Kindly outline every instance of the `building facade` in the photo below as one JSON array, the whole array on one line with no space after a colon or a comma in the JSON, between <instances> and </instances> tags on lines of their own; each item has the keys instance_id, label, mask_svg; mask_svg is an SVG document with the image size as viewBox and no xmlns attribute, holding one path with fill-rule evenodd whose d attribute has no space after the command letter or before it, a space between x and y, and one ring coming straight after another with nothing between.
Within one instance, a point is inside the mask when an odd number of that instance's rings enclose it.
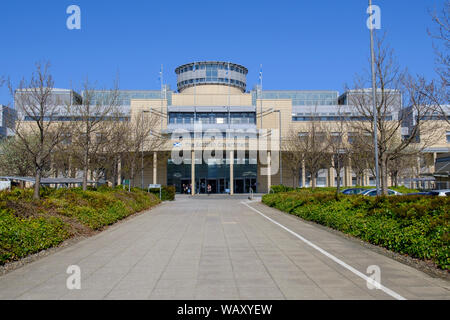
<instances>
[{"instance_id":1,"label":"building facade","mask_svg":"<svg viewBox=\"0 0 450 320\"><path fill-rule=\"evenodd\" d=\"M335 186L337 182L336 171L332 166L324 166L313 178L302 164L296 173L288 169L290 163L286 141L292 132L308 133L310 122L318 120L326 124L338 132L342 121L366 120L370 126L370 119L362 119L351 105L358 93L349 91L340 95L338 91L328 90L307 91L301 90L263 90L259 84L249 91L246 78L248 71L243 65L218 61L204 61L185 64L176 68L177 90L171 90L169 86L163 84L160 90L147 90L143 91L121 90L118 94L118 102L126 120L133 121L133 114L149 113L159 119L154 126L154 131L168 140L156 150L144 149L142 155L151 165L145 166L140 177L131 183L137 186L147 186L151 184L174 185L178 192L183 192L188 185L191 193L206 193L209 185L212 193L229 193L268 192L272 185L282 184L295 187L309 187L314 179L316 186ZM358 176L348 160L341 169L341 186L376 185L369 168ZM440 133L444 135L439 145L428 149L427 164L431 163L441 155L449 152L450 140L445 134L449 135L450 127L446 121L439 121ZM394 92L390 119L396 119L402 110L402 96ZM60 92L74 104L83 98L83 93L79 96L69 90ZM94 94L92 104L100 104L107 99L103 91ZM350 143L352 133L346 131L343 138ZM119 173L119 183L128 177Z\"/></svg>"},{"instance_id":2,"label":"building facade","mask_svg":"<svg viewBox=\"0 0 450 320\"><path fill-rule=\"evenodd\" d=\"M13 109L9 107L2 105L0 105L0 139L2 139L13 135L16 117L16 111Z\"/></svg>"}]
</instances>

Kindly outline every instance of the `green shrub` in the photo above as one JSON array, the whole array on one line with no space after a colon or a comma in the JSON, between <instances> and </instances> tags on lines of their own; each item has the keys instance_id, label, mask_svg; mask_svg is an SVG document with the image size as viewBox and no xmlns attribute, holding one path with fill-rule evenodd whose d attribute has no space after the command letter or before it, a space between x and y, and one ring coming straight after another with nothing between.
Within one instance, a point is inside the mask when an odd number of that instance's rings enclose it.
<instances>
[{"instance_id":1,"label":"green shrub","mask_svg":"<svg viewBox=\"0 0 450 320\"><path fill-rule=\"evenodd\" d=\"M152 207L160 202L156 196L138 189L133 189L129 192L120 188L110 188L103 186L96 189L91 187L85 192L81 188L65 189L58 189L42 188L41 193L42 199L36 202L32 198L32 190L15 189L11 191L0 192L0 265L57 245L75 234L75 222L80 223L93 231L114 223L136 212Z\"/></svg>"},{"instance_id":2,"label":"green shrub","mask_svg":"<svg viewBox=\"0 0 450 320\"><path fill-rule=\"evenodd\" d=\"M450 199L445 197L403 196L379 197L349 196L344 195L337 200L332 192L320 190L313 192L303 190L298 191L263 195L263 202L267 205L298 216L306 220L312 221L333 228L371 243L402 254L407 254L413 257L425 260L432 260L436 265L445 270L450 269L449 245L450 222Z\"/></svg>"},{"instance_id":3,"label":"green shrub","mask_svg":"<svg viewBox=\"0 0 450 320\"><path fill-rule=\"evenodd\" d=\"M161 189L161 200L164 201L171 201L175 200L175 195L176 191L175 186L162 186ZM159 198L159 189L150 189L150 192L154 194L155 196Z\"/></svg>"}]
</instances>

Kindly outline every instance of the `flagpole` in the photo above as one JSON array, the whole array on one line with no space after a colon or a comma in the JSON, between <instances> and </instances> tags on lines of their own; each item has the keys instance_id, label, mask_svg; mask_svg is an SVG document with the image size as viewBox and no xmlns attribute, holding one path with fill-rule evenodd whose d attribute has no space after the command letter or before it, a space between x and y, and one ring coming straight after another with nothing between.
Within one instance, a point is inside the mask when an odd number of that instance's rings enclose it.
<instances>
[{"instance_id":1,"label":"flagpole","mask_svg":"<svg viewBox=\"0 0 450 320\"><path fill-rule=\"evenodd\" d=\"M260 126L262 130L263 113L262 96L263 77L262 66L262 64L260 64L260 71L259 75L260 81L260 87L259 89L260 95L259 99L261 100L260 105Z\"/></svg>"},{"instance_id":2,"label":"flagpole","mask_svg":"<svg viewBox=\"0 0 450 320\"><path fill-rule=\"evenodd\" d=\"M229 83L228 90L228 127L230 128L230 97L231 81L230 74L231 76L230 68L230 64L228 61L228 71L227 69L228 77L228 85Z\"/></svg>"},{"instance_id":3,"label":"flagpole","mask_svg":"<svg viewBox=\"0 0 450 320\"><path fill-rule=\"evenodd\" d=\"M161 64L160 74L161 90L161 102L160 117L163 113L163 94L164 96L163 87L163 64ZM163 128L162 120L161 121L161 132Z\"/></svg>"},{"instance_id":4,"label":"flagpole","mask_svg":"<svg viewBox=\"0 0 450 320\"><path fill-rule=\"evenodd\" d=\"M194 61L193 69L193 73L194 77L193 82L194 80L194 106L196 106L196 76L195 78L196 70L196 65Z\"/></svg>"}]
</instances>

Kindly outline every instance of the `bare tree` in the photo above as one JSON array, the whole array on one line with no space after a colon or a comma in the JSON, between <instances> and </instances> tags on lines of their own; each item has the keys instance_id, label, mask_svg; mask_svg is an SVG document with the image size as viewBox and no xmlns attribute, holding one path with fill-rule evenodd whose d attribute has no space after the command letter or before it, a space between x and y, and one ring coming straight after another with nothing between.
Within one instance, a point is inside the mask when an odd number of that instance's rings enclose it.
<instances>
[{"instance_id":1,"label":"bare tree","mask_svg":"<svg viewBox=\"0 0 450 320\"><path fill-rule=\"evenodd\" d=\"M293 187L298 187L298 181L300 172L302 165L303 155L299 152L296 143L289 143L290 139L288 136L287 143L283 145L283 154L282 152L283 159L283 163L291 173ZM290 135L295 135L294 133Z\"/></svg>"},{"instance_id":2,"label":"bare tree","mask_svg":"<svg viewBox=\"0 0 450 320\"><path fill-rule=\"evenodd\" d=\"M337 112L337 120L336 124L332 129L327 131L328 143L329 151L331 156L330 163L331 167L335 169L336 173L337 182L336 189L336 196L340 195L341 179L341 170L345 164L345 154L347 153L346 144L344 140L347 128L344 114L341 106L339 106Z\"/></svg>"},{"instance_id":3,"label":"bare tree","mask_svg":"<svg viewBox=\"0 0 450 320\"><path fill-rule=\"evenodd\" d=\"M112 90L100 91L94 89L88 79L83 84L83 99L81 104L75 105L67 106L67 114L73 117L71 132L73 136L73 142L74 154L81 166L83 173L83 190L87 190L88 176L88 172L91 168L91 163L104 142L104 136L105 134L104 125L114 113L118 103L118 86L116 81Z\"/></svg>"},{"instance_id":4,"label":"bare tree","mask_svg":"<svg viewBox=\"0 0 450 320\"><path fill-rule=\"evenodd\" d=\"M433 100L436 106L436 111L441 115L441 119L449 123L448 113L444 105L449 104L450 98L450 93L448 89L450 72L450 57L449 53L450 47L450 26L449 22L450 10L450 0L447 0L444 4L444 6L440 12L430 12L435 27L433 30L427 29L428 33L433 40L433 46L436 57L436 71L441 82L433 82L426 88L427 90L422 93L427 95L430 100Z\"/></svg>"},{"instance_id":5,"label":"bare tree","mask_svg":"<svg viewBox=\"0 0 450 320\"><path fill-rule=\"evenodd\" d=\"M348 156L348 160L352 168L356 175L358 185L364 185L363 178L368 169L375 177L374 157L374 151L372 139L371 135L366 132L360 132L350 131L347 133L348 137L348 143L346 144L346 148Z\"/></svg>"},{"instance_id":6,"label":"bare tree","mask_svg":"<svg viewBox=\"0 0 450 320\"><path fill-rule=\"evenodd\" d=\"M402 177L411 175L411 168L417 167L417 157L413 155L409 154L405 154L404 156L396 158L390 161L388 170L392 181L394 186L399 186L399 181Z\"/></svg>"},{"instance_id":7,"label":"bare tree","mask_svg":"<svg viewBox=\"0 0 450 320\"><path fill-rule=\"evenodd\" d=\"M420 137L432 137L424 133L429 128L423 123L424 118L435 110L435 104L423 93L429 85L423 80L412 77L406 71L401 70L394 57L393 51L383 44L384 39L376 39L376 51L375 64L377 91L375 104L377 112L378 140L378 149L381 185L383 194L387 194L388 163L405 154L419 153L431 142ZM370 120L373 119L373 105L371 90L366 89L370 81L370 75L360 76L355 82L355 89L350 92L349 104L353 106L357 121L351 121L353 130L364 135L370 135L373 139L374 131ZM402 108L402 100L406 102L407 108Z\"/></svg>"},{"instance_id":8,"label":"bare tree","mask_svg":"<svg viewBox=\"0 0 450 320\"><path fill-rule=\"evenodd\" d=\"M97 166L102 168L105 175L104 178L109 180L113 186L116 186L119 179L119 172L118 168L123 154L127 153L128 135L129 123L130 119L129 115L124 114L121 110L117 109L114 116L114 121L107 122L107 127L105 131L107 133L105 137L106 141L101 150L101 157L96 158L98 161Z\"/></svg>"},{"instance_id":9,"label":"bare tree","mask_svg":"<svg viewBox=\"0 0 450 320\"><path fill-rule=\"evenodd\" d=\"M156 151L166 140L159 131L158 124L161 119L160 116L155 113L150 112L150 110L145 110L131 115L131 119L128 123L126 144L127 148L125 153L122 156L122 169L129 177L133 181L133 185L136 185L136 179L139 167L142 171L146 163L144 155L145 151Z\"/></svg>"},{"instance_id":10,"label":"bare tree","mask_svg":"<svg viewBox=\"0 0 450 320\"><path fill-rule=\"evenodd\" d=\"M36 69L29 81L22 79L16 89L9 80L9 89L15 101L15 107L18 113L19 118L14 129L16 137L20 140L29 156L33 159L35 178L35 182L33 198L36 199L40 198L39 192L41 179L45 166L49 164L50 157L55 148L61 142L61 133L64 132L64 123L57 121L57 116L60 109L52 97L52 93L54 82L49 70L50 64L48 63L42 64L37 62Z\"/></svg>"},{"instance_id":11,"label":"bare tree","mask_svg":"<svg viewBox=\"0 0 450 320\"><path fill-rule=\"evenodd\" d=\"M0 142L0 175L19 176L23 177L33 175L34 173L33 167L34 167L33 159L30 155L22 141L16 137L10 137L5 139ZM31 140L31 137L27 139L27 140Z\"/></svg>"},{"instance_id":12,"label":"bare tree","mask_svg":"<svg viewBox=\"0 0 450 320\"><path fill-rule=\"evenodd\" d=\"M428 29L428 33L433 39L438 41L433 43L436 55L436 62L437 66L436 70L440 77L442 82L445 84L449 84L450 68L450 58L449 54L450 46L450 25L449 21L450 15L450 0L446 0L444 6L439 13L435 12L431 12L432 20L435 25L435 30Z\"/></svg>"},{"instance_id":13,"label":"bare tree","mask_svg":"<svg viewBox=\"0 0 450 320\"><path fill-rule=\"evenodd\" d=\"M327 136L328 129L326 127L319 119L313 116L311 120L307 123L305 132L298 132L297 130L291 129L286 140L286 147L290 152L295 153L304 164L305 168L311 175L311 187L316 188L316 176L321 169L330 165L331 158L329 152L329 148Z\"/></svg>"}]
</instances>

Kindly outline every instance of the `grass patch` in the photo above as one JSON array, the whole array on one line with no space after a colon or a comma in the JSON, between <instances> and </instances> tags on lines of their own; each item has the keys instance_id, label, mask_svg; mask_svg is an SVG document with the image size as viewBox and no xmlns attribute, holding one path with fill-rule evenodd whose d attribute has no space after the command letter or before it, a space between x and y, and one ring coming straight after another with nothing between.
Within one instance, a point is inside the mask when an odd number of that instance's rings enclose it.
<instances>
[{"instance_id":1,"label":"grass patch","mask_svg":"<svg viewBox=\"0 0 450 320\"><path fill-rule=\"evenodd\" d=\"M90 234L106 226L114 223L134 213L150 208L160 202L154 195L134 188L129 192L119 187L117 188L100 187L84 191L80 188L68 189L53 189L43 188L41 192L42 199L36 202L32 198L32 190L15 189L11 191L0 192L0 265L19 259L44 249L56 246L65 240L77 234Z\"/></svg>"},{"instance_id":2,"label":"grass patch","mask_svg":"<svg viewBox=\"0 0 450 320\"><path fill-rule=\"evenodd\" d=\"M348 196L343 195L336 199L334 192L304 189L293 191L268 194L263 196L262 201L267 205L300 217L306 220L315 222L359 238L372 244L380 246L401 254L405 254L422 260L434 262L440 269L450 270L449 246L450 236L450 201L449 197L415 196L365 197L360 195Z\"/></svg>"}]
</instances>

